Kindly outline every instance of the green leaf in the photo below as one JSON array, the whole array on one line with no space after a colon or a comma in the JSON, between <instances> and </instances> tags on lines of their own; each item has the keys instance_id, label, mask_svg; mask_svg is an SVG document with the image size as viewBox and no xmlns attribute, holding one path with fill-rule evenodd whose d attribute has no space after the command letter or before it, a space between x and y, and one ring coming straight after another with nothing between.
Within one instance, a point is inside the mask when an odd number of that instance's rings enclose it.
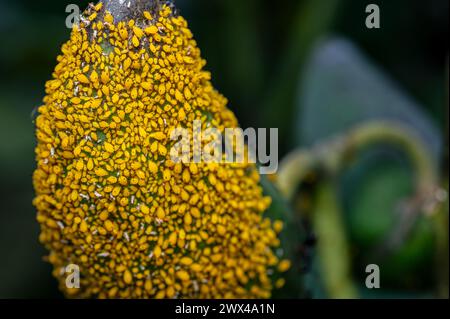
<instances>
[{"instance_id":1,"label":"green leaf","mask_svg":"<svg viewBox=\"0 0 450 319\"><path fill-rule=\"evenodd\" d=\"M347 40L343 39L329 39L317 45L306 68L300 88L298 100L298 116L296 120L296 145L311 145L320 140L325 139L363 122L373 120L395 120L413 127L428 145L433 155L437 158L441 152L442 142L439 132L421 106L416 103L405 93L385 74L381 71L360 52L357 47Z\"/></svg>"}]
</instances>

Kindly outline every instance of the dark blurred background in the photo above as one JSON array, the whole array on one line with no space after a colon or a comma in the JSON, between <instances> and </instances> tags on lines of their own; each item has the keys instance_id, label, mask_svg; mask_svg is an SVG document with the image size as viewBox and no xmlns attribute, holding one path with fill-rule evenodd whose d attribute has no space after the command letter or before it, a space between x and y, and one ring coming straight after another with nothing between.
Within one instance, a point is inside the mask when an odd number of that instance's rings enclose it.
<instances>
[{"instance_id":1,"label":"dark blurred background","mask_svg":"<svg viewBox=\"0 0 450 319\"><path fill-rule=\"evenodd\" d=\"M189 23L213 77L214 86L229 99L229 106L236 114L242 127L278 127L280 131L280 157L297 147L306 147L343 131L354 124L373 119L393 119L407 123L414 127L430 148L430 155L437 164L441 164L448 148L446 137L448 46L448 0L419 1L283 0L278 1L246 0L179 0L175 3ZM38 228L32 203L33 193L31 178L34 167L34 130L32 114L43 98L45 81L50 79L61 44L68 39L70 30L65 27L65 6L75 1L55 0L28 1L22 0L0 2L0 298L61 297L51 276L51 269L42 259L46 252L38 243ZM355 278L363 277L357 265L365 262L364 252L383 239L391 228L397 200L411 193L411 170L402 157L394 152L366 156L342 176L340 183L348 236L353 244L352 261L355 265ZM419 225L411 239L386 265L383 296L407 297L412 296L426 297L434 294L436 265L432 227L425 221ZM377 3L381 10L381 29L367 29L365 8L370 3ZM78 1L83 9L88 1Z\"/></svg>"}]
</instances>

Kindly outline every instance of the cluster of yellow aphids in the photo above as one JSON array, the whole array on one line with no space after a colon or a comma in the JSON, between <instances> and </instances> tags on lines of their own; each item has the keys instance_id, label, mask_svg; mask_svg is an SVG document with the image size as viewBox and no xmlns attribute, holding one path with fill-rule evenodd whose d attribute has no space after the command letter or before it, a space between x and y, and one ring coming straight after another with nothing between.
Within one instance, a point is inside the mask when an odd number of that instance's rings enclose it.
<instances>
[{"instance_id":1,"label":"cluster of yellow aphids","mask_svg":"<svg viewBox=\"0 0 450 319\"><path fill-rule=\"evenodd\" d=\"M227 100L212 87L209 73L203 70L205 64L185 20L165 5L156 6L153 11L143 11L132 19L118 20L100 3L85 13L81 23L73 28L70 40L64 44L51 80L46 83L46 94L36 120L37 145L36 149L37 167L33 178L36 195L34 202L41 227L40 240L50 252L48 257L65 295L77 297L123 298L223 298L270 297L272 288L283 285L283 279L271 280L272 273L289 269L289 262L275 255L274 250L280 243L276 233L281 230L281 222L273 223L262 215L272 201L263 195L255 164L175 163L169 157L170 140L169 133L175 127L189 127L194 120L200 119L205 127L211 125L221 130L238 126L232 112L226 108ZM66 288L64 268L70 264L78 264L81 276L79 288Z\"/></svg>"}]
</instances>

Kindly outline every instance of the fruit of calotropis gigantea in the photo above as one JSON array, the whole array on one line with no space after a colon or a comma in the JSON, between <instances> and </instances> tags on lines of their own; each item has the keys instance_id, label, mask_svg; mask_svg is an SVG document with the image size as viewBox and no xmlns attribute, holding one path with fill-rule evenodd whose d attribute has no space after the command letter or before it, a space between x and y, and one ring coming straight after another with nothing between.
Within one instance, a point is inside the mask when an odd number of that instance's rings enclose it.
<instances>
[{"instance_id":1,"label":"fruit of calotropis gigantea","mask_svg":"<svg viewBox=\"0 0 450 319\"><path fill-rule=\"evenodd\" d=\"M178 162L171 158L171 130L178 127L192 128L194 120L200 120L202 130L213 126L223 133L224 129L237 127L237 119L226 106L227 100L215 90L210 81L210 73L203 69L205 64L185 20L173 11L174 6L148 1L107 1L88 7L78 25L74 26L69 40L63 46L51 79L46 84L46 93L36 119L36 154L37 166L33 178L36 195L34 201L41 230L39 240L49 251L48 260L54 267L53 275L58 279L62 291L69 297L128 298L223 298L270 297L273 289L283 283L283 278L272 276L287 270L291 263L275 251L280 244L277 231L281 229L279 221L272 221L263 214L271 204L271 198L263 194L257 167L252 163ZM65 273L70 264L72 272Z\"/></svg>"}]
</instances>

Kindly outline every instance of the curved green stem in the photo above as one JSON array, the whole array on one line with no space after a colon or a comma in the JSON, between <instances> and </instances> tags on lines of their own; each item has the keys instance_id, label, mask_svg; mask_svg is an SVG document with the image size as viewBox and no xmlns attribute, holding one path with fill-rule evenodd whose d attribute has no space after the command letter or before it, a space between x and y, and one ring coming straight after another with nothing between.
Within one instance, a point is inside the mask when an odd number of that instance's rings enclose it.
<instances>
[{"instance_id":1,"label":"curved green stem","mask_svg":"<svg viewBox=\"0 0 450 319\"><path fill-rule=\"evenodd\" d=\"M375 144L389 144L399 148L407 155L413 166L416 173L416 186L417 194L421 197L427 197L434 191L438 179L435 165L430 156L427 148L411 129L401 124L387 121L378 121L363 124L350 131L346 134L338 137L330 141L319 145L309 151L303 150L297 150L290 154L282 161L278 175L278 186L285 196L290 200L295 193L295 190L303 178L306 173L315 167L321 167L332 173L338 172L342 170L351 156L361 150Z\"/></svg>"},{"instance_id":2,"label":"curved green stem","mask_svg":"<svg viewBox=\"0 0 450 319\"><path fill-rule=\"evenodd\" d=\"M315 204L312 217L315 232L318 239L317 244L317 253L320 260L320 264L322 279L329 297L338 299L347 298L357 298L357 291L351 279L351 267L348 242L343 230L345 226L342 221L339 200L337 197L335 185L330 181L325 181L319 185L316 193Z\"/></svg>"},{"instance_id":3,"label":"curved green stem","mask_svg":"<svg viewBox=\"0 0 450 319\"><path fill-rule=\"evenodd\" d=\"M347 158L353 154L354 152L375 144L389 144L400 149L407 155L416 173L416 188L418 193L422 193L428 196L430 191L434 189L438 179L436 172L436 167L431 157L427 148L413 130L401 124L387 121L381 122L370 122L362 125L351 131L344 139L340 152L339 165L338 169L341 169Z\"/></svg>"},{"instance_id":4,"label":"curved green stem","mask_svg":"<svg viewBox=\"0 0 450 319\"><path fill-rule=\"evenodd\" d=\"M315 153L304 150L298 150L289 154L285 157L280 165L280 169L277 175L277 187L286 199L290 200L294 197L298 185L305 179L306 175L319 165L319 160Z\"/></svg>"}]
</instances>

